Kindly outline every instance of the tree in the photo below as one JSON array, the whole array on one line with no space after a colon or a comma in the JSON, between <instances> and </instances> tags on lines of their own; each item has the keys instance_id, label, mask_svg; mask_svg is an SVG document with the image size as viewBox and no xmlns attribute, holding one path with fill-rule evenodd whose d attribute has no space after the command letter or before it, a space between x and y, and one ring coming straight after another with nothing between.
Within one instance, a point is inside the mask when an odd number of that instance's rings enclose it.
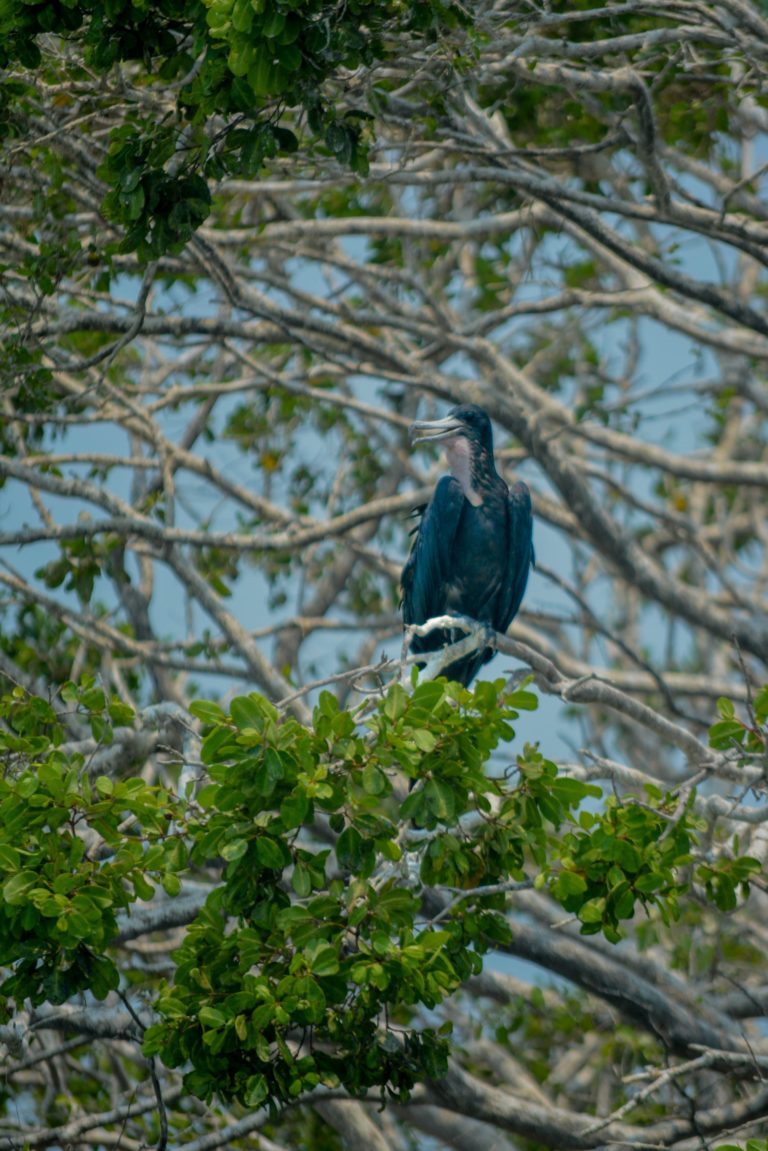
<instances>
[{"instance_id":1,"label":"tree","mask_svg":"<svg viewBox=\"0 0 768 1151\"><path fill-rule=\"evenodd\" d=\"M1 1138L14 1145L226 1146L256 1133L265 1148L407 1147L426 1136L447 1147L764 1147L766 763L766 362L764 157L767 20L756 3L476 5L274 3L259 5L0 5L2 123L2 561L0 854L6 1107ZM412 675L402 653L397 580L408 547L409 511L428 497L441 465L407 444L411 418L462 399L483 403L494 419L501 470L519 472L534 490L538 563L523 610L475 692Z\"/></svg>"}]
</instances>

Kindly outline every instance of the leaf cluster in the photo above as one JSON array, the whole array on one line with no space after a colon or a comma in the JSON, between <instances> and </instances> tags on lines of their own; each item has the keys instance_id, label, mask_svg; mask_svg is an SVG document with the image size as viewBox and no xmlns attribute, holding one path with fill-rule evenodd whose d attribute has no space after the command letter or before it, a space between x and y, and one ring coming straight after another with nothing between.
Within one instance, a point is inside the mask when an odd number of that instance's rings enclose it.
<instances>
[{"instance_id":1,"label":"leaf cluster","mask_svg":"<svg viewBox=\"0 0 768 1151\"><path fill-rule=\"evenodd\" d=\"M737 716L735 704L729 699L722 697L716 701L720 719L709 728L709 743L712 748L720 751L743 752L742 762L746 762L750 756L763 757L768 753L768 687L763 687L756 694L750 705L748 720L743 720Z\"/></svg>"},{"instance_id":2,"label":"leaf cluster","mask_svg":"<svg viewBox=\"0 0 768 1151\"><path fill-rule=\"evenodd\" d=\"M302 117L319 148L359 175L368 172L368 144L364 130L373 113L364 108L337 110L330 87L341 71L369 67L390 55L389 28L427 40L454 26L469 22L463 7L448 0L404 4L397 0L356 0L339 6L322 0L211 0L157 4L134 0L79 0L33 3L5 0L0 5L0 68L20 64L33 71L46 65L41 36L59 36L83 55L80 67L106 75L116 64L134 70L142 83L172 85L176 95L164 118L129 117L112 132L108 154L98 170L109 189L102 206L106 217L122 229L121 251L136 251L143 260L180 251L212 208L208 182L229 174L255 176L268 159L298 151L297 121Z\"/></svg>"},{"instance_id":3,"label":"leaf cluster","mask_svg":"<svg viewBox=\"0 0 768 1151\"><path fill-rule=\"evenodd\" d=\"M559 775L556 766L528 745L512 766L494 765L493 754L515 737L512 722L537 701L525 688L504 696L501 682L477 684L474 692L441 680L414 685L412 692L393 682L376 712L362 722L325 692L307 728L255 694L233 700L228 713L205 701L191 709L208 727L201 753L211 781L198 794L199 814L190 825L197 864L222 859L225 873L176 954L176 976L157 1001L161 1021L147 1032L145 1050L174 1066L193 1065L185 1080L190 1091L208 1100L217 1093L252 1106L284 1104L321 1083L361 1094L373 1088L404 1101L419 1078L441 1074L447 1055L447 1040L420 1019L481 968L484 951L510 941L505 889L535 871L537 881L580 920L582 932L617 942L638 907L659 910L664 923L676 918L700 828L689 804L680 813L672 796L649 792L644 800L611 798L597 810L579 810L584 801L602 801L601 788ZM735 886L747 884L757 862L745 857L706 865L698 876L716 905L726 907ZM449 895L444 911L431 919L417 885Z\"/></svg>"},{"instance_id":4,"label":"leaf cluster","mask_svg":"<svg viewBox=\"0 0 768 1151\"><path fill-rule=\"evenodd\" d=\"M680 878L681 870L693 860L692 849L697 841L695 820L689 810L672 819L668 813L674 809L674 802L656 789L651 789L654 805L628 800L607 799L604 811L597 813L586 811L580 813L578 827L564 836L561 848L561 869L550 884L550 892L567 910L578 915L583 935L602 931L612 943L623 937L619 921L633 918L638 903L642 908L657 907L665 923L677 916L679 895L687 888Z\"/></svg>"},{"instance_id":5,"label":"leaf cluster","mask_svg":"<svg viewBox=\"0 0 768 1151\"><path fill-rule=\"evenodd\" d=\"M482 888L522 872L530 831L518 822L519 806L510 803L498 813L493 801L510 789L485 770L494 749L514 735L510 722L537 700L526 690L500 695L501 682L479 685L474 692L440 680L415 686L411 694L395 682L378 710L361 724L328 693L321 694L310 729L284 716L258 694L233 700L228 714L202 700L191 708L209 727L201 752L211 780L198 794L199 822L191 824L194 860L201 864L218 855L224 862L224 884L215 890L176 955L176 977L157 1002L163 1021L147 1032L145 1050L174 1066L192 1063L186 1084L196 1095L234 1097L249 1105L284 1103L323 1081L360 1094L374 1087L405 1100L417 1079L442 1073L448 1045L442 1034L417 1024L414 1010L435 1007L481 966L481 953L508 936L503 896ZM439 926L426 919L413 880L429 885L455 885L477 891ZM538 796L559 822L589 789L584 785L538 789L531 781L511 790L534 806ZM403 798L402 776L414 784Z\"/></svg>"},{"instance_id":6,"label":"leaf cluster","mask_svg":"<svg viewBox=\"0 0 768 1151\"><path fill-rule=\"evenodd\" d=\"M169 794L134 777L118 783L105 775L90 778L84 755L66 750L61 723L51 703L17 688L0 701L5 724L0 728L0 963L12 971L0 986L3 1015L8 1016L8 1000L61 1003L80 990L88 990L100 1000L118 985L118 970L106 951L117 933L117 915L137 900L151 899L158 881L173 895L180 889L176 873L186 862L185 847L170 829L177 807ZM132 722L133 710L118 702L106 702L100 688L67 684L61 694L92 720L92 729L106 740L107 726Z\"/></svg>"},{"instance_id":7,"label":"leaf cluster","mask_svg":"<svg viewBox=\"0 0 768 1151\"><path fill-rule=\"evenodd\" d=\"M648 789L645 798L603 799L600 788L564 775L534 747L527 745L511 764L505 758L520 712L536 707L536 696L524 687L505 695L502 680L468 689L445 680L417 683L409 690L395 681L374 712L342 710L333 694L322 692L308 726L282 713L258 693L233 699L228 710L201 699L191 709L204 728L201 755L208 779L185 808L162 788L93 772L82 754L67 747L61 716L51 703L16 689L1 700L0 863L0 963L11 970L2 987L7 1018L9 1001L60 1002L83 989L103 999L119 982L109 949L118 931L117 914L153 896L159 882L170 896L180 892L178 872L187 866L223 872L175 954L175 980L159 991L156 1022L145 1032L144 1053L186 1070L186 1088L201 1099L235 1099L248 1106L280 1107L320 1084L407 1100L415 1083L446 1071L450 1026L431 1026L427 1015L481 969L483 954L514 939L506 914L509 894L519 882L543 887L580 921L582 931L616 942L638 906L673 921L694 872L709 901L730 911L760 864L738 852L696 861L699 826L691 800L679 811L676 797ZM134 709L109 698L93 679L62 688L61 699L106 749L118 727L135 724Z\"/></svg>"}]
</instances>

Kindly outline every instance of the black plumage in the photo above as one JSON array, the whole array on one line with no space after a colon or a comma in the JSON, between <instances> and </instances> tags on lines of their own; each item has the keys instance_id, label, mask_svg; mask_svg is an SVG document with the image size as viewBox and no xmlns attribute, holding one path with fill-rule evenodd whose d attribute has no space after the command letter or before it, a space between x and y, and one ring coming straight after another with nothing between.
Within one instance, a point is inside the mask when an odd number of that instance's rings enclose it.
<instances>
[{"instance_id":1,"label":"black plumage","mask_svg":"<svg viewBox=\"0 0 768 1151\"><path fill-rule=\"evenodd\" d=\"M519 609L534 559L531 500L527 485L517 481L510 488L495 470L491 421L479 405L465 404L453 408L445 419L415 422L410 430L415 443L445 441L451 474L441 478L421 518L412 549L401 576L403 616L405 624L420 624L438 615L456 613L487 624L504 634ZM451 663L442 674L467 686L483 664L492 658L494 650L488 647ZM463 637L461 629L437 630L411 641L412 652L432 652Z\"/></svg>"}]
</instances>

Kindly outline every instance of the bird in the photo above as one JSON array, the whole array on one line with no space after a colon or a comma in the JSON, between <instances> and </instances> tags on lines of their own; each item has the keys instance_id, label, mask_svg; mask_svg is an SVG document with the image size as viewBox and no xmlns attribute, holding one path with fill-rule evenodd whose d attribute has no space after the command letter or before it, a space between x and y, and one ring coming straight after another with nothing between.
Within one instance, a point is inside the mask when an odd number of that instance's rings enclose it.
<instances>
[{"instance_id":1,"label":"bird","mask_svg":"<svg viewBox=\"0 0 768 1151\"><path fill-rule=\"evenodd\" d=\"M491 420L480 406L469 402L452 408L443 419L415 421L409 430L414 444L444 442L450 475L442 475L428 504L415 510L420 519L401 579L403 623L420 625L432 617L458 613L505 633L520 608L531 567L535 564L531 497L526 483L517 480L510 488L495 468ZM487 647L451 662L441 674L468 687L482 666L494 656L494 648ZM422 637L414 635L410 645L414 653L433 652L465 635L460 629L440 629Z\"/></svg>"}]
</instances>

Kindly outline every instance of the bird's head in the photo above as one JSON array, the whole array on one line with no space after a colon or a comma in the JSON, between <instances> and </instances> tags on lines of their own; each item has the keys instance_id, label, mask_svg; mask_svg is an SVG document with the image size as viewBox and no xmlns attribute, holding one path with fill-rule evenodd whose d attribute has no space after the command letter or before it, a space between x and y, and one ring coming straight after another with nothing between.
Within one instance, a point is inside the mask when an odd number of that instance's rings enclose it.
<instances>
[{"instance_id":1,"label":"bird's head","mask_svg":"<svg viewBox=\"0 0 768 1151\"><path fill-rule=\"evenodd\" d=\"M447 458L453 473L461 481L468 498L473 502L480 502L476 492L484 480L489 480L495 471L493 459L493 440L491 422L485 411L476 404L463 404L453 408L444 418L440 419L414 422L409 429L414 444L445 441Z\"/></svg>"},{"instance_id":2,"label":"bird's head","mask_svg":"<svg viewBox=\"0 0 768 1151\"><path fill-rule=\"evenodd\" d=\"M440 419L414 422L409 428L414 444L441 441L459 437L465 438L473 449L478 448L493 459L493 439L490 419L484 410L477 405L469 403L454 407L444 418Z\"/></svg>"}]
</instances>

